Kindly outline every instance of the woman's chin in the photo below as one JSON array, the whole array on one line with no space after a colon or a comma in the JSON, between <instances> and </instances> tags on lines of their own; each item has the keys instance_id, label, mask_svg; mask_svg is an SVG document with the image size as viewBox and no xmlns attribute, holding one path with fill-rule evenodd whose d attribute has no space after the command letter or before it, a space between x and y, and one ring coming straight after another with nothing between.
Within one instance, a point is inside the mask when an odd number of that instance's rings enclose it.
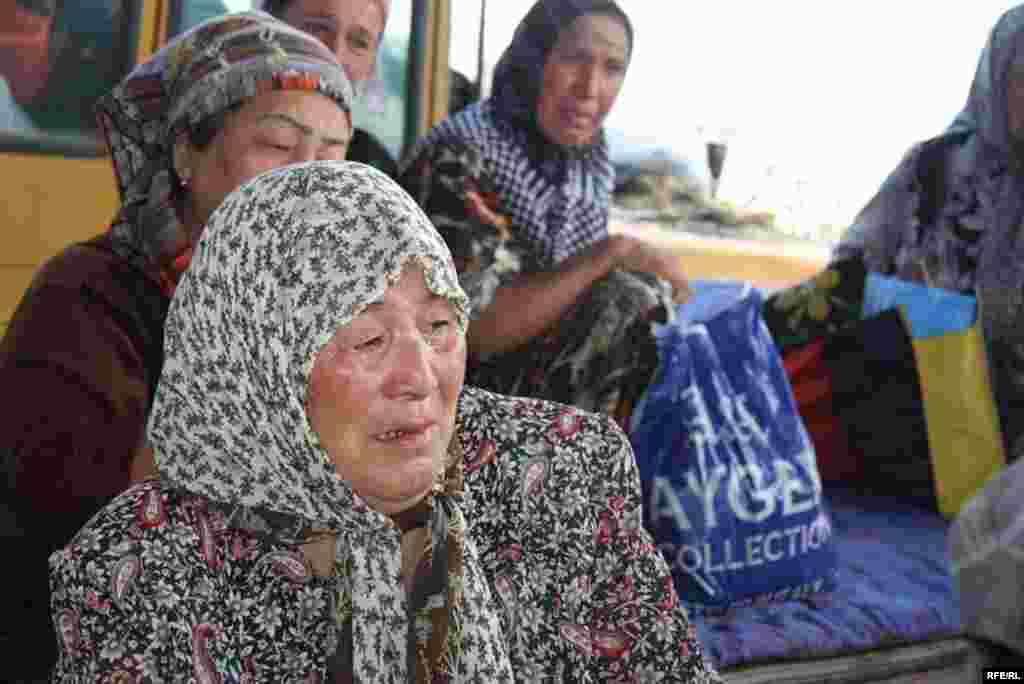
<instances>
[{"instance_id":1,"label":"woman's chin","mask_svg":"<svg viewBox=\"0 0 1024 684\"><path fill-rule=\"evenodd\" d=\"M414 506L423 500L432 490L437 478L433 466L425 468L412 470L400 469L395 471L390 481L378 487L374 487L372 492L359 492L362 499L372 508L380 513L389 514L399 513Z\"/></svg>"},{"instance_id":2,"label":"woman's chin","mask_svg":"<svg viewBox=\"0 0 1024 684\"><path fill-rule=\"evenodd\" d=\"M378 512L387 515L392 515L400 513L413 507L424 499L431 490L431 486L424 490L405 497L401 496L385 496L379 497L371 495L366 495L361 497L369 507Z\"/></svg>"}]
</instances>

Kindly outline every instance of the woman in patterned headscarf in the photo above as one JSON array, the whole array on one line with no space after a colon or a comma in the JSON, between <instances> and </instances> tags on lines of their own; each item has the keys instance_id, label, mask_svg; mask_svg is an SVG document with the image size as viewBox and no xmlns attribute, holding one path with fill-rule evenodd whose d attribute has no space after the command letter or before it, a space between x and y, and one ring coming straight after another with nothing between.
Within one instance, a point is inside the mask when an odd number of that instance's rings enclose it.
<instances>
[{"instance_id":1,"label":"woman in patterned headscarf","mask_svg":"<svg viewBox=\"0 0 1024 684\"><path fill-rule=\"evenodd\" d=\"M42 266L15 312L0 346L0 386L18 394L0 413L0 457L8 474L2 481L12 489L5 498L22 531L19 570L25 572L17 610L1 610L13 639L29 644L23 651L11 644L10 652L39 653L38 645L52 641L25 624L48 630L44 559L129 482L130 464L140 442L163 357L163 320L176 283L189 262L191 248L213 208L241 182L273 167L314 158L344 158L351 129L349 114L351 87L342 67L319 41L263 13L244 13L211 20L180 37L136 69L99 104L99 119L110 148L123 205L107 233L67 248ZM21 607L25 593L40 600Z\"/></svg>"},{"instance_id":2,"label":"woman in patterned headscarf","mask_svg":"<svg viewBox=\"0 0 1024 684\"><path fill-rule=\"evenodd\" d=\"M166 357L148 429L162 478L134 486L116 499L51 560L54 620L60 631L61 656L55 681L193 678L197 681L522 682L667 678L685 683L719 681L705 663L664 564L641 525L637 474L627 439L608 419L562 406L462 388L468 303L443 240L411 198L379 171L352 162L314 162L265 173L229 196L215 213L171 305L166 329Z\"/></svg>"},{"instance_id":3,"label":"woman in patterned headscarf","mask_svg":"<svg viewBox=\"0 0 1024 684\"><path fill-rule=\"evenodd\" d=\"M369 91L380 91L385 86L376 73L385 29L391 7L391 0L261 0L261 8L288 23L317 37L328 46L346 68L357 91L365 97ZM370 131L357 127L354 131L347 158L372 165L391 176L397 175L397 165L391 153Z\"/></svg>"},{"instance_id":4,"label":"woman in patterned headscarf","mask_svg":"<svg viewBox=\"0 0 1024 684\"><path fill-rule=\"evenodd\" d=\"M341 63L345 65L351 79L358 89L374 76L381 44L391 7L391 0L262 0L259 5L261 9L318 38L333 52Z\"/></svg>"},{"instance_id":5,"label":"woman in patterned headscarf","mask_svg":"<svg viewBox=\"0 0 1024 684\"><path fill-rule=\"evenodd\" d=\"M996 25L981 56L966 106L943 134L914 146L851 225L834 253L837 259L861 256L869 270L977 296L988 347L993 383L1008 454L1013 461L1024 453L1024 422L1018 413L1024 402L1024 238L1021 231L1024 218L1024 5L1005 12Z\"/></svg>"},{"instance_id":6,"label":"woman in patterned headscarf","mask_svg":"<svg viewBox=\"0 0 1024 684\"><path fill-rule=\"evenodd\" d=\"M658 360L651 325L670 316L672 297L687 292L679 262L635 239L607 234L613 176L602 126L623 82L633 48L633 29L623 10L611 0L539 0L526 15L497 66L490 99L467 108L433 129L411 152L399 180L422 205L453 250L461 282L472 300L474 319L469 330L469 382L498 392L552 399L611 414L625 423L632 404L649 382Z\"/></svg>"}]
</instances>

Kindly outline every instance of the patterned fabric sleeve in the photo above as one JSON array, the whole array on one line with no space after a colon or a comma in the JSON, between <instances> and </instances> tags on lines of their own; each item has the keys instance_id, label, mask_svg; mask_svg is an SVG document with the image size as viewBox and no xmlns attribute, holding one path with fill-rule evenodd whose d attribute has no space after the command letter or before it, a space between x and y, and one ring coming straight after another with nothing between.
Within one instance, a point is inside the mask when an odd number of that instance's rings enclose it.
<instances>
[{"instance_id":1,"label":"patterned fabric sleeve","mask_svg":"<svg viewBox=\"0 0 1024 684\"><path fill-rule=\"evenodd\" d=\"M649 682L717 683L721 681L705 659L695 631L677 597L669 570L641 525L639 476L628 440L611 419L552 402L503 397L468 387L462 394L460 409L460 440L465 453L469 529L498 601L516 678L520 682L559 681L580 683Z\"/></svg>"},{"instance_id":2,"label":"patterned fabric sleeve","mask_svg":"<svg viewBox=\"0 0 1024 684\"><path fill-rule=\"evenodd\" d=\"M175 556L165 555L170 548L159 529L153 534L145 534L138 525L136 512L153 484L130 490L116 499L75 536L69 544L50 558L51 606L59 650L58 664L53 677L53 682L116 681L135 681L135 676L143 674L158 678L191 670L187 649L181 648L177 655L185 660L173 662L161 657L171 651L167 646L191 635L194 616L186 608L193 603L181 596L183 587L153 580L146 567L152 562L152 556L143 558L143 542L149 554L160 553L167 571L185 578ZM201 591L208 579L189 573L190 585Z\"/></svg>"},{"instance_id":3,"label":"patterned fabric sleeve","mask_svg":"<svg viewBox=\"0 0 1024 684\"><path fill-rule=\"evenodd\" d=\"M226 525L225 517L202 498L163 488L156 479L132 487L115 499L50 560L51 606L60 652L53 682L135 682L150 681L243 682L279 682L324 681L327 655L336 647L331 581L313 575L298 549L266 543Z\"/></svg>"},{"instance_id":4,"label":"patterned fabric sleeve","mask_svg":"<svg viewBox=\"0 0 1024 684\"><path fill-rule=\"evenodd\" d=\"M478 150L465 142L449 142L426 148L408 164L398 181L417 201L440 232L453 254L461 285L470 298L473 314L477 315L492 303L497 288L528 267L529 252L527 246L516 240L508 217L498 212L499 198L490 186L484 162Z\"/></svg>"},{"instance_id":5,"label":"patterned fabric sleeve","mask_svg":"<svg viewBox=\"0 0 1024 684\"><path fill-rule=\"evenodd\" d=\"M639 476L630 443L622 432L609 424L606 431L610 448L597 451L590 462L592 469L591 505L597 520L597 552L593 560L590 573L593 580L588 607L593 653L591 664L593 681L657 681L708 684L722 681L705 658L695 630L679 601L667 563L655 547L649 534L643 527Z\"/></svg>"}]
</instances>

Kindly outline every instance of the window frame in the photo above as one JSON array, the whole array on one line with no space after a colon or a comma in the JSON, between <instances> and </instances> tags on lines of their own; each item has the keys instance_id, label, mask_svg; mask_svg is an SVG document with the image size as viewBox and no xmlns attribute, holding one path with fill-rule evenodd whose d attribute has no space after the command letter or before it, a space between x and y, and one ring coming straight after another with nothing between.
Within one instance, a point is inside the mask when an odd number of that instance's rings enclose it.
<instances>
[{"instance_id":1,"label":"window frame","mask_svg":"<svg viewBox=\"0 0 1024 684\"><path fill-rule=\"evenodd\" d=\"M9 129L0 129L0 155L35 155L49 157L63 157L75 159L94 159L109 156L105 142L82 133L65 130L51 132L44 130L27 133ZM116 72L121 75L110 86L114 85L134 68L139 59L148 16L146 4L139 2L123 2L122 7L122 18L116 34L124 37L118 49L121 54L115 56Z\"/></svg>"}]
</instances>

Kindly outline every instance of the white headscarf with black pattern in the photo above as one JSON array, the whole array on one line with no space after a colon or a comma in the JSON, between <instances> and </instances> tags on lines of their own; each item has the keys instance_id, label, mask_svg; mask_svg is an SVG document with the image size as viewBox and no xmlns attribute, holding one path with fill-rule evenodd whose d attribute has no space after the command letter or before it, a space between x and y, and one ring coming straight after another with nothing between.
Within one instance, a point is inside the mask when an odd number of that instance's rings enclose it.
<instances>
[{"instance_id":1,"label":"white headscarf with black pattern","mask_svg":"<svg viewBox=\"0 0 1024 684\"><path fill-rule=\"evenodd\" d=\"M410 623L400 578L401 542L389 518L369 509L340 476L313 431L306 412L307 386L316 354L332 336L395 283L410 259L422 266L429 291L452 301L462 331L467 321L467 302L445 243L413 200L382 172L354 162L314 162L286 167L257 176L228 196L209 221L172 302L165 332L166 358L147 430L162 477L173 485L243 511L267 511L292 517L307 526L338 532L338 564L352 571L340 580L339 594L352 605L354 681L409 682L408 639L396 625ZM450 632L467 644L457 651L458 667L494 682L511 678L495 615L472 616L491 602L471 544L466 541L461 610ZM443 493L439 487L431 525L466 525L459 510L460 491Z\"/></svg>"}]
</instances>

